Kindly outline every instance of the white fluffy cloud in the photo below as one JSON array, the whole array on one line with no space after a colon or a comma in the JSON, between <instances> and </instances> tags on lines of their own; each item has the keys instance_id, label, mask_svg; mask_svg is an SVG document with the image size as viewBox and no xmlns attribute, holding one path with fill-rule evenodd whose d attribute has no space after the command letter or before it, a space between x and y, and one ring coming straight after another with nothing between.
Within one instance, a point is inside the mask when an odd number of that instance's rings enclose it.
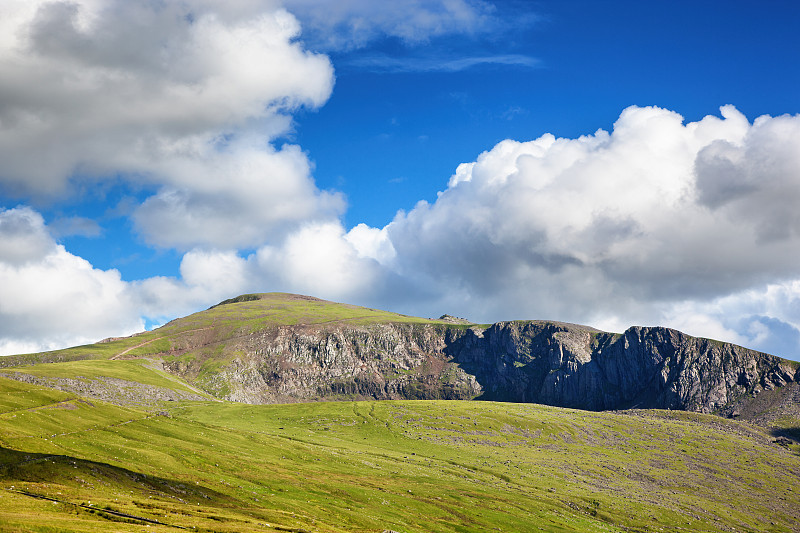
<instances>
[{"instance_id":1,"label":"white fluffy cloud","mask_svg":"<svg viewBox=\"0 0 800 533\"><path fill-rule=\"evenodd\" d=\"M248 292L275 291L294 291L342 301L354 299L376 304L400 284L375 259L361 254L349 241L340 222L308 223L276 244L264 246L245 258L235 251L191 250L182 257L179 277L155 277L134 281L122 280L119 271L94 269L89 262L72 254L56 242L40 214L29 207L0 210L0 355L52 349L98 341L106 337L130 334L144 330L146 320L160 322L191 313L232 296Z\"/></svg>"},{"instance_id":2,"label":"white fluffy cloud","mask_svg":"<svg viewBox=\"0 0 800 533\"><path fill-rule=\"evenodd\" d=\"M164 247L189 248L196 246L209 246L219 248L243 248L256 246L279 238L291 229L309 221L335 219L344 211L345 203L343 195L317 190L310 172L310 166L306 156L297 146L286 146L277 151L267 147L236 146L203 157L172 160L161 167L174 179L179 178L183 183L165 186L135 211L133 218L138 228L150 242Z\"/></svg>"},{"instance_id":3,"label":"white fluffy cloud","mask_svg":"<svg viewBox=\"0 0 800 533\"><path fill-rule=\"evenodd\" d=\"M255 290L265 280L234 252L211 252L196 250L186 253L181 263L180 278L157 277L131 282L124 281L117 270L102 270L95 268L86 260L70 253L54 240L41 215L28 207L0 210L0 355L38 351L95 342L103 338L130 334L144 330L146 320L165 320L188 314L232 295Z\"/></svg>"},{"instance_id":4,"label":"white fluffy cloud","mask_svg":"<svg viewBox=\"0 0 800 533\"><path fill-rule=\"evenodd\" d=\"M93 268L87 261L69 253L51 238L41 216L29 208L21 207L0 211L0 354L15 353L59 347L97 341L106 336L132 333L143 329L142 317L132 299L127 285L116 270L103 271Z\"/></svg>"},{"instance_id":5,"label":"white fluffy cloud","mask_svg":"<svg viewBox=\"0 0 800 533\"><path fill-rule=\"evenodd\" d=\"M129 289L141 313L152 320L163 320L183 315L238 294L270 291L302 293L337 301L369 303L379 306L387 303L384 299L404 283L379 264L377 260L363 253L350 242L352 233L348 234L337 220L306 224L276 244L263 246L245 257L234 251L210 251L195 249L184 255L180 267L180 277L155 277L130 283Z\"/></svg>"},{"instance_id":6,"label":"white fluffy cloud","mask_svg":"<svg viewBox=\"0 0 800 533\"><path fill-rule=\"evenodd\" d=\"M187 249L195 245L238 247L258 245L273 237L275 232L307 219L336 217L343 210L342 198L315 189L306 156L297 146L271 147L270 142L291 127L291 113L302 106L316 107L327 101L333 86L333 69L327 57L307 52L296 39L301 29L295 17L272 2L238 2L228 5L199 1L171 2L129 2L121 0L33 1L9 0L0 7L0 155L0 187L16 195L54 196L68 194L73 183L120 177L158 190L134 217L140 231L150 243Z\"/></svg>"},{"instance_id":7,"label":"white fluffy cloud","mask_svg":"<svg viewBox=\"0 0 800 533\"><path fill-rule=\"evenodd\" d=\"M316 189L307 155L298 146L274 144L279 137L291 132L294 111L321 106L330 96L335 76L328 57L306 51L302 38L325 44L322 48L357 47L383 34L416 44L443 34L484 32L492 21L490 5L476 0L419 1L401 6L354 1L323 5L309 0L234 0L224 3L201 0L174 2L130 2L123 0L6 0L0 6L0 191L5 197L51 201L74 197L97 182L121 180L153 194L129 212L135 229L149 244L186 251L179 276L123 281L116 270L98 270L57 243L58 235L101 235L99 224L83 217L60 218L47 228L40 214L27 207L3 211L0 232L0 269L2 273L2 352L50 348L141 330L144 318L165 318L189 312L240 291L273 289L302 291L344 299L373 292L388 294L404 284L379 263L392 254L385 231L363 227L346 234L339 220L346 203L340 194ZM299 13L308 26L303 36L297 19L283 7ZM236 249L257 250L243 258Z\"/></svg>"},{"instance_id":8,"label":"white fluffy cloud","mask_svg":"<svg viewBox=\"0 0 800 533\"><path fill-rule=\"evenodd\" d=\"M129 283L129 290L135 300L134 308L142 315L154 322L161 322L186 315L238 294L258 291L259 280L252 277L247 265L247 261L232 251L221 252L215 251L193 250L184 255L181 262L179 278L158 276Z\"/></svg>"},{"instance_id":9,"label":"white fluffy cloud","mask_svg":"<svg viewBox=\"0 0 800 533\"><path fill-rule=\"evenodd\" d=\"M422 202L381 230L360 224L345 234L337 225L305 230L289 238L283 246L262 251L251 266L281 287L363 303L384 302L397 310L430 317L451 311L481 321L518 318L545 318L587 323L611 330L622 330L633 324L667 325L695 334L798 357L800 334L800 234L794 217L799 179L800 116L761 117L751 123L732 106L723 106L720 117L710 116L689 124L676 112L654 107L625 109L610 132L601 131L572 140L546 135L529 142L503 141L473 162L460 165L435 203Z\"/></svg>"},{"instance_id":10,"label":"white fluffy cloud","mask_svg":"<svg viewBox=\"0 0 800 533\"><path fill-rule=\"evenodd\" d=\"M0 5L0 159L0 191L22 198L70 196L77 183L120 178L156 192L133 213L135 228L149 244L186 250L196 247L235 249L273 243L305 223L335 220L345 211L342 196L315 188L307 156L298 146L271 146L275 139L291 130L292 114L300 107L316 108L331 95L334 78L329 58L305 50L303 37L334 47L359 47L378 36L392 36L414 44L443 34L488 32L497 22L492 4L477 0L420 0L399 4L352 0L322 3L317 0L240 0L223 3L200 0L173 2L131 2L123 0L9 0ZM299 22L286 8L300 16L306 26L302 34Z\"/></svg>"},{"instance_id":11,"label":"white fluffy cloud","mask_svg":"<svg viewBox=\"0 0 800 533\"><path fill-rule=\"evenodd\" d=\"M266 247L259 250L256 259L261 271L280 281L280 285L288 287L290 291L302 288L311 293L347 295L354 294L373 284L375 280L369 267L359 260L353 249L344 238L344 231L341 225L336 222L316 225L309 225L292 235L279 247Z\"/></svg>"},{"instance_id":12,"label":"white fluffy cloud","mask_svg":"<svg viewBox=\"0 0 800 533\"><path fill-rule=\"evenodd\" d=\"M760 117L751 124L733 106L724 106L721 118L710 116L686 125L679 114L655 107L625 109L610 133L602 131L575 139L558 139L549 134L529 142L503 141L471 163L461 165L435 203L421 202L409 213L400 213L385 230L396 255L390 267L438 288L444 303L468 301L469 312L477 319L546 317L599 324L668 323L693 333L765 345L763 317L778 319L788 327L800 328L800 315L767 304L768 286L779 286L797 302L800 276L800 227L796 209L800 187L800 116ZM735 305L718 301L746 293L758 303L746 314L717 312L723 307L733 313Z\"/></svg>"}]
</instances>

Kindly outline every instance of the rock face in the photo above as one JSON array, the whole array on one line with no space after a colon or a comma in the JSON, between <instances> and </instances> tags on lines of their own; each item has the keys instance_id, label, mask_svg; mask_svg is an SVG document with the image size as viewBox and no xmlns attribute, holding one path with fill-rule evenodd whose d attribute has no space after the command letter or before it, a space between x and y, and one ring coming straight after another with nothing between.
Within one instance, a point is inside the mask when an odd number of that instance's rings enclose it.
<instances>
[{"instance_id":1,"label":"rock face","mask_svg":"<svg viewBox=\"0 0 800 533\"><path fill-rule=\"evenodd\" d=\"M339 399L471 399L481 395L482 389L475 377L462 369L446 353L449 328L401 324L377 324L368 326L283 326L239 339L236 351L239 355L217 373L202 380L193 380L209 392L227 400L254 403L271 403ZM168 363L164 367L192 380L192 370Z\"/></svg>"},{"instance_id":2,"label":"rock face","mask_svg":"<svg viewBox=\"0 0 800 533\"><path fill-rule=\"evenodd\" d=\"M166 367L223 399L253 403L263 403L341 399L478 399L537 403L593 410L637 408L664 408L716 413L759 393L800 381L799 364L729 344L697 338L666 328L632 327L621 335L601 332L587 327L551 322L502 322L483 329L464 325L405 324L282 326L240 338L231 359L215 373L201 376L197 367L183 365L178 358Z\"/></svg>"},{"instance_id":3,"label":"rock face","mask_svg":"<svg viewBox=\"0 0 800 533\"><path fill-rule=\"evenodd\" d=\"M671 329L634 327L619 336L576 326L550 323L499 323L479 334L466 335L447 348L450 354L484 386L483 399L530 402L592 410L632 408L655 408L715 412L745 396L780 387L800 379L797 365L779 358L733 345L692 337Z\"/></svg>"}]
</instances>

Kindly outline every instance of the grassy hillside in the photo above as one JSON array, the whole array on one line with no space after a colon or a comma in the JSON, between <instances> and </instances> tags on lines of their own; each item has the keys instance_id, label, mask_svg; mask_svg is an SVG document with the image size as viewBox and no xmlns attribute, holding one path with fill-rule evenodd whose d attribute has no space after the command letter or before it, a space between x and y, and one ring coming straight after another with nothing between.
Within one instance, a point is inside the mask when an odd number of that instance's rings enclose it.
<instances>
[{"instance_id":1,"label":"grassy hillside","mask_svg":"<svg viewBox=\"0 0 800 533\"><path fill-rule=\"evenodd\" d=\"M316 325L336 323L362 324L383 323L431 324L449 324L443 321L426 319L346 304L331 302L312 297L283 293L243 295L220 303L207 310L174 320L158 329L132 336L99 343L34 354L0 357L0 367L30 366L42 363L62 362L91 359L123 359L165 353L175 350L183 351L187 346L211 346L266 329L281 326Z\"/></svg>"},{"instance_id":2,"label":"grassy hillside","mask_svg":"<svg viewBox=\"0 0 800 533\"><path fill-rule=\"evenodd\" d=\"M212 396L196 388L177 377L162 370L160 360L138 359L136 360L81 360L20 366L0 371L0 376L70 392L87 397L104 400L121 405L155 405L162 400L208 399L213 400Z\"/></svg>"},{"instance_id":3,"label":"grassy hillside","mask_svg":"<svg viewBox=\"0 0 800 533\"><path fill-rule=\"evenodd\" d=\"M122 404L147 402L150 397L184 399L191 395L211 399L210 390L216 394L227 385L216 381L220 370L242 354L239 342L254 334L281 327L304 326L311 327L341 324L360 325L392 323L409 324L434 324L458 327L447 321L431 320L318 299L313 297L282 293L243 295L220 303L207 310L174 320L158 329L129 337L113 339L94 344L35 354L0 357L0 376L25 374L28 381ZM194 379L194 385L181 378L163 370L164 363L177 365ZM145 384L149 388L136 391L137 384Z\"/></svg>"},{"instance_id":4,"label":"grassy hillside","mask_svg":"<svg viewBox=\"0 0 800 533\"><path fill-rule=\"evenodd\" d=\"M3 531L174 531L181 527L204 531L432 532L436 531L796 531L800 518L800 454L775 444L771 437L745 424L716 417L679 412L644 411L593 413L533 405L480 402L357 402L256 406L216 402L168 402L149 410L117 406L0 377L0 523Z\"/></svg>"}]
</instances>

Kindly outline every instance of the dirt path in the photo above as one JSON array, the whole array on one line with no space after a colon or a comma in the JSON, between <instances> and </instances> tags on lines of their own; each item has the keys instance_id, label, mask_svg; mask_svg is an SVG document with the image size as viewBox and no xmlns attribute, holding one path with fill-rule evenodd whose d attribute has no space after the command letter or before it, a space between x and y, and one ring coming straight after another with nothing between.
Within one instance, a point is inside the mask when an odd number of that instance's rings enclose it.
<instances>
[{"instance_id":1,"label":"dirt path","mask_svg":"<svg viewBox=\"0 0 800 533\"><path fill-rule=\"evenodd\" d=\"M165 337L157 337L141 343L126 349L110 358L112 360L116 360L122 356L137 348L144 346L153 342L157 340L163 339Z\"/></svg>"},{"instance_id":2,"label":"dirt path","mask_svg":"<svg viewBox=\"0 0 800 533\"><path fill-rule=\"evenodd\" d=\"M156 341L166 338L165 336L161 336L145 341L134 346L128 348L118 353L110 358L110 360L116 360L125 355L133 350L141 347ZM194 332L212 329L212 326L208 326L206 327L193 329L179 332L174 335L181 335Z\"/></svg>"}]
</instances>

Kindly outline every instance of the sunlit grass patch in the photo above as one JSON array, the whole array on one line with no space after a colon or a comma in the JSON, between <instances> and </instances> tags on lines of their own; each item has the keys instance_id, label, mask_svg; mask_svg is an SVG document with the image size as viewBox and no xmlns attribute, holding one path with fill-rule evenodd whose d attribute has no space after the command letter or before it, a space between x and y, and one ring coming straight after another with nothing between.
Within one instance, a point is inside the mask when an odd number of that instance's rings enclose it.
<instances>
[{"instance_id":1,"label":"sunlit grass patch","mask_svg":"<svg viewBox=\"0 0 800 533\"><path fill-rule=\"evenodd\" d=\"M90 361L82 360L27 366L23 366L5 370L6 373L17 372L31 375L42 378L82 379L87 380L109 378L119 379L135 383L183 391L189 393L195 392L194 390L182 383L178 379L148 365L147 361L135 360L110 360Z\"/></svg>"}]
</instances>

